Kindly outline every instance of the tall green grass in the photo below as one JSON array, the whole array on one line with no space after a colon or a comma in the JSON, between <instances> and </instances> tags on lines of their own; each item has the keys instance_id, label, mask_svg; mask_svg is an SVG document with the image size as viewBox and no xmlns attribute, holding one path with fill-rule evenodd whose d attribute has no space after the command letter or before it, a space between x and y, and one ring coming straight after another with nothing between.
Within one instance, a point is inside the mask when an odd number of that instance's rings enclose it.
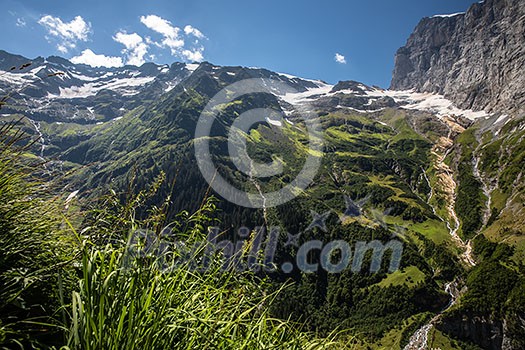
<instances>
[{"instance_id":1,"label":"tall green grass","mask_svg":"<svg viewBox=\"0 0 525 350\"><path fill-rule=\"evenodd\" d=\"M56 200L49 192L46 186L33 176L35 168L41 168L41 164L35 164L35 159L23 157L33 144L15 123L8 123L0 126L0 344L21 348L43 341L52 341L61 332L54 319L60 319L60 307L63 302L63 281L69 280L67 269L71 256L69 248L70 244L60 228L60 209Z\"/></svg>"},{"instance_id":2,"label":"tall green grass","mask_svg":"<svg viewBox=\"0 0 525 350\"><path fill-rule=\"evenodd\" d=\"M103 236L111 238L111 244L101 245L100 235L95 243L85 236L81 263L82 273L78 290L73 293L68 346L73 349L294 349L340 348L343 345L327 339L318 339L311 333L301 332L298 324L273 318L268 311L276 293L268 293L270 286L265 280L248 272L224 271L221 256L216 254L205 272L195 268L197 257L202 256L205 245L197 245L199 251L194 251L191 259L181 250L147 249L137 241L133 245L130 236L139 228L146 229L157 238L161 236L164 222L163 207L147 210L148 215L139 221L136 214L139 208L155 191L161 178L149 188L127 197L126 204L122 205L115 201L116 194L105 198L106 210L98 210L91 227L98 227L97 222L102 222L104 227L117 227L125 239L115 240L114 236L108 233ZM181 213L175 221L170 224L170 236L163 235L165 240L175 237L189 245L205 241L207 228L213 221L215 207L213 199L204 200L199 210L193 214ZM123 235L125 229L129 234Z\"/></svg>"},{"instance_id":3,"label":"tall green grass","mask_svg":"<svg viewBox=\"0 0 525 350\"><path fill-rule=\"evenodd\" d=\"M64 206L64 194L50 193L50 186L31 175L42 165L28 164L22 155L28 150L27 141L12 123L0 128L0 348L111 349L343 349L344 344L301 331L301 326L286 320L275 319L269 313L270 306L277 293L269 293L268 281L249 272L222 271L219 257L206 272L193 269L193 261L183 261L176 251L140 252L130 256L129 233L138 228L148 229L158 235L166 224L166 210L169 206L169 199L157 207L142 208L163 180L162 175L150 188L137 192L130 189L125 197L114 192L95 203L90 211L74 214ZM170 225L172 233L189 244L205 240L206 228L213 220L214 205L212 200L204 200L199 210L193 214L183 212Z\"/></svg>"},{"instance_id":4,"label":"tall green grass","mask_svg":"<svg viewBox=\"0 0 525 350\"><path fill-rule=\"evenodd\" d=\"M268 307L274 296L264 294L267 289L264 281L251 276L222 271L218 268L202 272L193 271L188 264L179 264L168 272L163 272L153 263L148 264L140 259L130 265L125 263L125 251L108 246L103 249L85 250L82 262L82 277L79 290L73 293L72 314L72 325L69 337L69 347L75 349L193 349L197 348L212 349L311 349L335 347L335 342L317 339L311 334L300 332L295 324L272 318L268 313Z\"/></svg>"}]
</instances>

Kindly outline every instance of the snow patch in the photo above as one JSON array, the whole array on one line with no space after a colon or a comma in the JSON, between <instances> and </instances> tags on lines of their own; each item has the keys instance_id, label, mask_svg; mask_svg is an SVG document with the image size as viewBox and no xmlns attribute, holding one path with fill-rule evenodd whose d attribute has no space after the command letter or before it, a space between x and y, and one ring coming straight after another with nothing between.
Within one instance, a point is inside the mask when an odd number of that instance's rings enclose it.
<instances>
[{"instance_id":1,"label":"snow patch","mask_svg":"<svg viewBox=\"0 0 525 350\"><path fill-rule=\"evenodd\" d=\"M114 79L109 82L87 83L81 86L74 86L67 88L59 87L60 94L56 97L71 99L78 98L83 98L96 95L99 91L107 89L118 92L124 96L132 96L140 92L136 89L131 88L142 86L154 80L156 77L143 77L141 78L132 78Z\"/></svg>"},{"instance_id":2,"label":"snow patch","mask_svg":"<svg viewBox=\"0 0 525 350\"><path fill-rule=\"evenodd\" d=\"M192 73L198 68L200 64L186 64L186 69L188 70Z\"/></svg>"},{"instance_id":3,"label":"snow patch","mask_svg":"<svg viewBox=\"0 0 525 350\"><path fill-rule=\"evenodd\" d=\"M374 98L369 98L366 104L365 105L365 106L369 106L373 104L372 103L376 102L378 99Z\"/></svg>"},{"instance_id":4,"label":"snow patch","mask_svg":"<svg viewBox=\"0 0 525 350\"><path fill-rule=\"evenodd\" d=\"M29 79L25 78L22 74L17 74L9 72L4 71L0 71L0 81L3 81L13 85L22 85L36 81L33 79Z\"/></svg>"},{"instance_id":5,"label":"snow patch","mask_svg":"<svg viewBox=\"0 0 525 350\"><path fill-rule=\"evenodd\" d=\"M429 93L417 93L410 90L402 91L386 90L374 89L366 92L367 95L371 97L381 97L385 96L393 98L396 103L400 104L401 108L412 110L419 110L428 112L436 115L440 117L455 115L456 116L462 116L472 120L489 115L484 111L480 111L464 110L456 107L452 102L441 95Z\"/></svg>"},{"instance_id":6,"label":"snow patch","mask_svg":"<svg viewBox=\"0 0 525 350\"><path fill-rule=\"evenodd\" d=\"M60 92L58 96L54 95L49 95L49 97L57 97L69 99L78 98L85 98L91 96L96 95L96 90L95 92L91 84L86 84L82 86L73 86L69 88L65 88L59 87Z\"/></svg>"},{"instance_id":7,"label":"snow patch","mask_svg":"<svg viewBox=\"0 0 525 350\"><path fill-rule=\"evenodd\" d=\"M326 84L319 80L304 78L295 76L290 74L284 73L277 73L278 75L283 76L291 80L298 80L310 82L314 83L317 85L321 85Z\"/></svg>"},{"instance_id":8,"label":"snow patch","mask_svg":"<svg viewBox=\"0 0 525 350\"><path fill-rule=\"evenodd\" d=\"M170 83L169 82L164 90L164 92L168 92L172 90L177 84Z\"/></svg>"},{"instance_id":9,"label":"snow patch","mask_svg":"<svg viewBox=\"0 0 525 350\"><path fill-rule=\"evenodd\" d=\"M28 72L32 74L34 75L37 75L41 70L45 68L44 66L40 66L40 67L33 68L33 69Z\"/></svg>"},{"instance_id":10,"label":"snow patch","mask_svg":"<svg viewBox=\"0 0 525 350\"><path fill-rule=\"evenodd\" d=\"M362 95L363 93L364 92L360 90L342 89L344 90L339 90L329 94L330 95L343 94L356 95Z\"/></svg>"},{"instance_id":11,"label":"snow patch","mask_svg":"<svg viewBox=\"0 0 525 350\"><path fill-rule=\"evenodd\" d=\"M506 114L502 114L504 115L499 116L495 123L495 124L499 124L498 123L503 121L509 116Z\"/></svg>"},{"instance_id":12,"label":"snow patch","mask_svg":"<svg viewBox=\"0 0 525 350\"><path fill-rule=\"evenodd\" d=\"M268 123L272 125L281 127L282 126L282 122L277 120L273 120L267 117L265 118Z\"/></svg>"},{"instance_id":13,"label":"snow patch","mask_svg":"<svg viewBox=\"0 0 525 350\"><path fill-rule=\"evenodd\" d=\"M480 111L464 110L456 107L452 102L441 95L429 93L418 93L411 90L401 91L389 90L385 90L378 88L369 88L361 84L358 85L359 91L351 90L342 90L334 92L330 92L334 86L317 81L318 87L309 89L307 91L299 93L288 93L283 96L280 96L282 100L293 105L303 104L316 98L331 96L338 94L349 94L363 96L370 98L365 105L369 106L379 98L386 97L390 97L402 108L412 110L419 110L428 112L433 114L440 118L453 115L465 117L472 120L489 115L484 111ZM384 109L364 110L338 105L337 108L353 110L362 113L369 113L378 112Z\"/></svg>"},{"instance_id":14,"label":"snow patch","mask_svg":"<svg viewBox=\"0 0 525 350\"><path fill-rule=\"evenodd\" d=\"M91 77L75 73L69 72L70 75L75 78L79 80L86 81L94 81L100 79L96 77Z\"/></svg>"},{"instance_id":15,"label":"snow patch","mask_svg":"<svg viewBox=\"0 0 525 350\"><path fill-rule=\"evenodd\" d=\"M318 88L311 88L304 92L296 93L286 93L284 96L280 96L282 100L290 104L295 105L304 103L309 101L310 98L317 95L326 95L332 90L333 86L328 84L318 82Z\"/></svg>"},{"instance_id":16,"label":"snow patch","mask_svg":"<svg viewBox=\"0 0 525 350\"><path fill-rule=\"evenodd\" d=\"M441 14L432 16L431 18L447 18L454 17L456 16L465 14L465 12L457 12L459 13L445 14Z\"/></svg>"}]
</instances>

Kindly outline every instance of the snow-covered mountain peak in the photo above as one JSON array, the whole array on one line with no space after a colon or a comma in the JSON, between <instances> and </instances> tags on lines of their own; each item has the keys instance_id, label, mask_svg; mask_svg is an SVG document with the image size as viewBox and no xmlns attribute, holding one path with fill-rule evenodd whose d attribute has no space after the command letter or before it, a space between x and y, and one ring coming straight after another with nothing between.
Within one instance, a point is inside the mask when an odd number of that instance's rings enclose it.
<instances>
[{"instance_id":1,"label":"snow-covered mountain peak","mask_svg":"<svg viewBox=\"0 0 525 350\"><path fill-rule=\"evenodd\" d=\"M197 79L213 79L218 86L225 86L240 80L253 78L274 79L288 85L293 91L271 91L280 99L282 108L286 115L291 115L297 107L308 105L308 110L326 110L330 111L345 110L361 113L375 113L387 108L399 108L429 112L439 117L452 116L473 119L488 116L486 112L459 109L452 102L437 94L387 90L376 87L371 87L357 81L341 81L334 85L319 80L307 79L285 73L277 73L262 68L230 67L217 66L207 62L186 64L182 63L175 63L170 66L147 63L140 67L130 66L115 68L96 68L81 64L74 64L60 57L38 58L27 64L30 60L4 52L0 52L0 92L11 97L9 104L3 106L3 114L14 114L26 109L32 119L62 122L72 120L85 123L93 123L115 119L147 101L152 101L171 91L180 83L191 76L197 75Z\"/></svg>"}]
</instances>

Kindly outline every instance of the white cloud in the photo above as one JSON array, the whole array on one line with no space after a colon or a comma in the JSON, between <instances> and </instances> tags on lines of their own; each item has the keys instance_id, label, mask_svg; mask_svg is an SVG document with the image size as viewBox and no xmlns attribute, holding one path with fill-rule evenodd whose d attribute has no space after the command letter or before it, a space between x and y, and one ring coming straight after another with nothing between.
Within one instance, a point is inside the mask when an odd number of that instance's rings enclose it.
<instances>
[{"instance_id":1,"label":"white cloud","mask_svg":"<svg viewBox=\"0 0 525 350\"><path fill-rule=\"evenodd\" d=\"M186 35L192 35L199 39L203 39L205 37L201 31L194 27L190 25L186 25L184 28L184 31Z\"/></svg>"},{"instance_id":2,"label":"white cloud","mask_svg":"<svg viewBox=\"0 0 525 350\"><path fill-rule=\"evenodd\" d=\"M189 61L201 61L204 59L203 55L204 47L198 45L198 39L203 39L207 37L198 29L190 25L186 25L182 33L180 28L172 24L171 22L156 15L148 15L146 16L141 16L140 21L148 28L162 35L162 39L158 42L153 40L149 37L145 37L145 43L149 45L153 45L160 48L169 48L173 56L177 56ZM197 38L190 46L186 45L184 36L191 36Z\"/></svg>"},{"instance_id":3,"label":"white cloud","mask_svg":"<svg viewBox=\"0 0 525 350\"><path fill-rule=\"evenodd\" d=\"M170 48L172 55L176 55L178 50L179 49L180 49L185 46L184 45L185 43L183 39L175 39L169 38L165 38L162 40L162 44Z\"/></svg>"},{"instance_id":4,"label":"white cloud","mask_svg":"<svg viewBox=\"0 0 525 350\"><path fill-rule=\"evenodd\" d=\"M167 47L171 49L172 55L176 55L178 50L183 47L185 43L183 39L179 36L180 28L173 26L170 21L164 19L158 16L154 15L149 15L147 16L141 16L140 21L148 28L162 35L163 37L162 42L157 46Z\"/></svg>"},{"instance_id":5,"label":"white cloud","mask_svg":"<svg viewBox=\"0 0 525 350\"><path fill-rule=\"evenodd\" d=\"M17 18L16 22L16 26L21 27L25 27L26 25L26 20L25 22L24 18Z\"/></svg>"},{"instance_id":6,"label":"white cloud","mask_svg":"<svg viewBox=\"0 0 525 350\"><path fill-rule=\"evenodd\" d=\"M68 48L64 45L60 44L57 44L57 50L64 54L68 52Z\"/></svg>"},{"instance_id":7,"label":"white cloud","mask_svg":"<svg viewBox=\"0 0 525 350\"><path fill-rule=\"evenodd\" d=\"M102 54L95 54L91 49L87 49L82 51L81 55L71 58L70 61L75 64L86 64L95 67L119 67L123 66L122 58L118 57L106 56Z\"/></svg>"},{"instance_id":8,"label":"white cloud","mask_svg":"<svg viewBox=\"0 0 525 350\"><path fill-rule=\"evenodd\" d=\"M188 50L183 50L181 54L185 58L189 61L194 62L199 62L203 61L203 53L202 55L203 48L196 48L198 49Z\"/></svg>"},{"instance_id":9,"label":"white cloud","mask_svg":"<svg viewBox=\"0 0 525 350\"><path fill-rule=\"evenodd\" d=\"M144 41L142 37L136 33L128 34L126 32L120 31L112 38L117 42L123 44L126 48L121 52L127 56L126 64L134 65L139 66L145 63L144 57L148 52L149 47Z\"/></svg>"},{"instance_id":10,"label":"white cloud","mask_svg":"<svg viewBox=\"0 0 525 350\"><path fill-rule=\"evenodd\" d=\"M338 53L336 53L334 58L337 63L341 64L345 64L347 63L344 55L342 55Z\"/></svg>"},{"instance_id":11,"label":"white cloud","mask_svg":"<svg viewBox=\"0 0 525 350\"><path fill-rule=\"evenodd\" d=\"M69 22L64 22L58 17L47 15L39 19L38 23L45 28L50 36L54 37L58 40L57 49L65 54L70 48L75 48L78 41L87 41L91 30L91 24L85 21L81 16L77 16ZM49 39L49 35L45 37Z\"/></svg>"},{"instance_id":12,"label":"white cloud","mask_svg":"<svg viewBox=\"0 0 525 350\"><path fill-rule=\"evenodd\" d=\"M174 26L168 21L158 16L154 15L149 15L147 16L141 16L140 21L147 27L161 34L166 37L173 38L177 38L180 28Z\"/></svg>"},{"instance_id":13,"label":"white cloud","mask_svg":"<svg viewBox=\"0 0 525 350\"><path fill-rule=\"evenodd\" d=\"M112 38L116 41L122 44L127 48L125 49L131 50L143 43L143 40L141 36L136 33L127 34L126 32L122 31L120 31Z\"/></svg>"}]
</instances>

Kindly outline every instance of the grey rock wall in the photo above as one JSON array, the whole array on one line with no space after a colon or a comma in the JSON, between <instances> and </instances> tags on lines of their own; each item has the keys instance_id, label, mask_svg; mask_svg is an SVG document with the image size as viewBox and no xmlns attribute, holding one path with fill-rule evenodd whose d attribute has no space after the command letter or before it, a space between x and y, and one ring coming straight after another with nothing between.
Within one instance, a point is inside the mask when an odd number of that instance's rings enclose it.
<instances>
[{"instance_id":1,"label":"grey rock wall","mask_svg":"<svg viewBox=\"0 0 525 350\"><path fill-rule=\"evenodd\" d=\"M525 104L525 0L486 0L485 2L473 4L466 13L450 17L440 17L424 18L417 26L404 47L399 49L396 55L391 89L399 90L415 89L417 91L441 93L461 107L467 109L519 113L523 113Z\"/></svg>"}]
</instances>

